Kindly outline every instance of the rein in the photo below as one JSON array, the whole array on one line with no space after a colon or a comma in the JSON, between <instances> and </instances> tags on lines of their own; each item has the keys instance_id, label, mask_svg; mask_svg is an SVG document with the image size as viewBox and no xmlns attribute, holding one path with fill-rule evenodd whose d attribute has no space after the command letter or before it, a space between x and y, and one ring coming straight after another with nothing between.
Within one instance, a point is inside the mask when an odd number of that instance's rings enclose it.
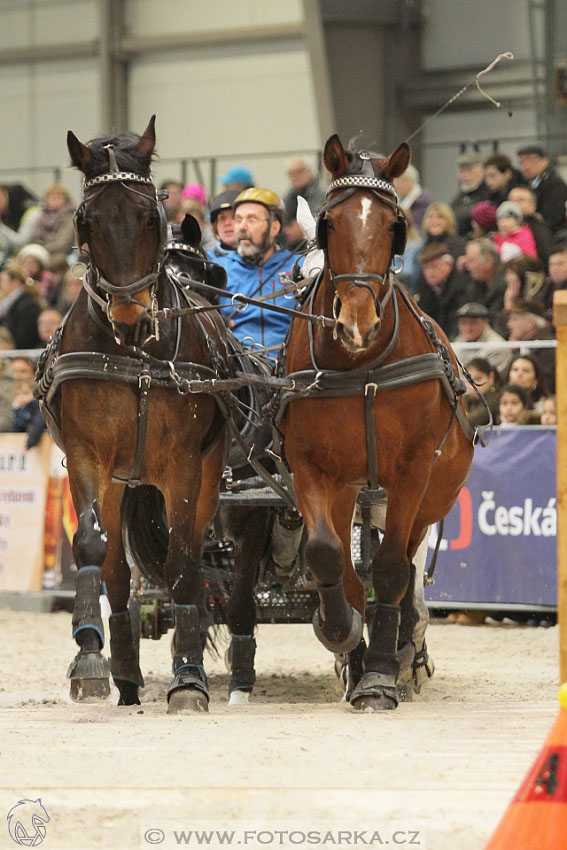
<instances>
[{"instance_id":1,"label":"rein","mask_svg":"<svg viewBox=\"0 0 567 850\"><path fill-rule=\"evenodd\" d=\"M253 305L276 312L305 320L317 325L328 327L335 327L335 319L326 316L310 314L277 305L266 303L266 298L272 299L275 295L295 291L292 287L282 289L279 293L270 293L266 297L251 298L240 293L236 293L194 280L185 274L179 274L177 278L180 284L185 287L199 289L205 292L229 297L233 307L236 302L246 305ZM172 307L156 313L158 318L171 318L189 312L193 312L195 308L180 308L179 313ZM217 305L209 308L219 310L222 308Z\"/></svg>"}]
</instances>

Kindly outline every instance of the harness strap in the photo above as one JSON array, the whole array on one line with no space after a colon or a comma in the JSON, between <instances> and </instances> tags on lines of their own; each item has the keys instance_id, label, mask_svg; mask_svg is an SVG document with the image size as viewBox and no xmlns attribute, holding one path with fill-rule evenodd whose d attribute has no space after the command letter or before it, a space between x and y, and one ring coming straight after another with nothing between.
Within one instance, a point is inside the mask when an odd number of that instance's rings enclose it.
<instances>
[{"instance_id":1,"label":"harness strap","mask_svg":"<svg viewBox=\"0 0 567 850\"><path fill-rule=\"evenodd\" d=\"M148 397L152 379L151 373L147 365L140 374L138 383L140 388L138 403L138 427L136 451L132 473L126 482L130 488L138 487L141 483L140 476L144 459L147 431Z\"/></svg>"},{"instance_id":2,"label":"harness strap","mask_svg":"<svg viewBox=\"0 0 567 850\"><path fill-rule=\"evenodd\" d=\"M368 480L368 485L371 490L378 489L378 470L374 404L378 388L376 383L369 382L365 387L365 421L366 441Z\"/></svg>"},{"instance_id":3,"label":"harness strap","mask_svg":"<svg viewBox=\"0 0 567 850\"><path fill-rule=\"evenodd\" d=\"M280 431L274 426L272 429L272 437L273 451L267 450L274 460L275 464L292 498L294 505L297 506L297 500L293 478L288 468L284 459L283 443L283 439Z\"/></svg>"},{"instance_id":4,"label":"harness strap","mask_svg":"<svg viewBox=\"0 0 567 850\"><path fill-rule=\"evenodd\" d=\"M292 507L296 507L295 495L292 490L293 495L278 483L275 479L252 454L252 451L248 452L248 447L242 438L232 416L228 420L229 430L234 440L235 440L246 457L249 464L256 473L285 503Z\"/></svg>"}]
</instances>

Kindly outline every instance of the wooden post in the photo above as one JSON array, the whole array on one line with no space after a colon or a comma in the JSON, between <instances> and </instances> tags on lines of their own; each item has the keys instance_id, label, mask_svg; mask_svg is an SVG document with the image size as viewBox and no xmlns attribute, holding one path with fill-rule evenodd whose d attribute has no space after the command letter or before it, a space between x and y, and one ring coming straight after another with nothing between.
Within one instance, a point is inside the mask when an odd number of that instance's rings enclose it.
<instances>
[{"instance_id":1,"label":"wooden post","mask_svg":"<svg viewBox=\"0 0 567 850\"><path fill-rule=\"evenodd\" d=\"M557 338L556 363L557 423L557 544L558 566L558 594L557 605L559 632L559 672L560 684L567 682L567 291L559 291L554 294L553 317Z\"/></svg>"}]
</instances>

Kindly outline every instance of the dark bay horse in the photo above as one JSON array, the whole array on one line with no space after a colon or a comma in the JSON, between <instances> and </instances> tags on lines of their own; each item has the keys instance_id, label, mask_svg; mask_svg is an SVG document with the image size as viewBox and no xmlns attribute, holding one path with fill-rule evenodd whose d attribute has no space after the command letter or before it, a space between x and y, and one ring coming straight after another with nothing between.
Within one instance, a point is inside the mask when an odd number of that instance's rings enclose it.
<instances>
[{"instance_id":1,"label":"dark bay horse","mask_svg":"<svg viewBox=\"0 0 567 850\"><path fill-rule=\"evenodd\" d=\"M320 607L314 618L314 631L328 650L349 655L349 702L357 710L383 710L397 707L396 684L400 670L413 662L412 634L415 622L413 557L429 526L449 513L470 470L474 436L465 419L460 398L463 388L447 338L398 285L390 269L394 254L404 253L405 223L391 180L405 171L411 155L406 143L385 159L374 158L366 152L346 151L336 134L326 142L323 159L332 179L318 222L318 241L326 256L323 273L304 308L312 313L335 317L335 329L307 326L305 322L294 321L287 347L285 370L299 385L311 383L308 398L295 391L283 396L279 419L287 460L293 473L298 502L307 527L306 560L319 588ZM353 568L350 549L352 517L358 490L364 483L385 488L388 497L384 539L373 562L373 584L377 601L367 649L361 636L366 593Z\"/></svg>"},{"instance_id":2,"label":"dark bay horse","mask_svg":"<svg viewBox=\"0 0 567 850\"><path fill-rule=\"evenodd\" d=\"M163 207L149 170L156 141L153 116L141 137L129 133L84 144L70 131L67 140L72 162L84 175L84 196L76 220L79 247L88 258L83 289L63 325L62 334L45 374L56 380L44 404L66 455L72 496L79 522L72 546L78 571L72 633L80 649L70 668L71 694L77 700L97 699L109 694L108 677L110 672L120 692L120 704L138 704L138 688L143 685L128 610L130 578L121 535L121 504L125 485L154 484L164 495L169 531L165 576L174 611L173 678L168 694L168 712L203 711L208 707L207 682L203 667L203 643L209 621L200 564L204 532L215 513L228 444L223 411L212 395L187 392L188 381L222 377L226 370L224 325L213 313L189 314L157 324L157 308L179 307L182 295L170 281L162 263L166 231ZM101 652L105 640L98 601L104 581L110 605L110 670Z\"/></svg>"}]
</instances>

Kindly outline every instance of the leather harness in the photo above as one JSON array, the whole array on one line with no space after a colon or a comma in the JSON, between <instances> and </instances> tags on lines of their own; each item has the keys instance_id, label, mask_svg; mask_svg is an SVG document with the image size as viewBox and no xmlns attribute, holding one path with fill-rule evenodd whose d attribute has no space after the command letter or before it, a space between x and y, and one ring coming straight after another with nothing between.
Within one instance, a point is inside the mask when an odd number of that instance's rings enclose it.
<instances>
[{"instance_id":1,"label":"leather harness","mask_svg":"<svg viewBox=\"0 0 567 850\"><path fill-rule=\"evenodd\" d=\"M353 279L352 285L369 286L370 279L388 288L378 307L381 314L387 301L392 298L395 320L394 330L388 345L370 365L349 371L320 370L315 362L312 323L309 328L313 368L284 376L284 359L291 329L282 348L275 377L235 371L232 375L224 359L219 357L216 346L199 322L209 349L212 366L177 361L181 328L179 318L182 313L207 309L207 303L167 271L167 277L175 290L176 306L164 312L163 318L177 318L177 340L172 361L160 360L137 348L133 355L123 356L91 351L59 354L62 333L73 307L69 312L39 362L35 395L39 399L50 433L63 450L60 427L52 400L65 380L90 379L127 383L139 386L137 444L132 474L123 482L132 487L139 485L145 449L148 397L151 386L172 388L181 393L212 393L222 413L228 420L231 434L246 454L254 470L289 504L295 504L293 480L284 462L279 425L290 401L300 398L364 397L368 482L371 489L378 488L379 478L376 447L374 403L378 393L433 379L440 380L452 410L450 423L435 453L438 457L454 419L458 420L465 433L473 441L476 431L469 424L459 404L459 397L465 390L464 382L457 376L447 348L437 336L432 323L418 313L390 271L383 275L363 274L333 275L331 269L331 282L341 278ZM230 413L236 402L231 392L247 384L260 384L275 392L263 411L272 418L274 440L272 453L289 493L255 460L242 440ZM429 339L433 351L389 364L381 365L395 345L399 328L399 308L396 293L400 296ZM329 191L345 190L323 208L323 212L348 197L358 188L369 188L396 211L397 201L392 184L364 173L344 176L330 184ZM113 336L108 320L107 304L95 294L87 274L83 282L89 296L89 314L107 335ZM137 175L112 171L95 180L103 184L116 180L126 187L126 181L152 182ZM309 306L312 314L315 297L322 280L321 274L308 290ZM139 289L140 280L129 286L128 298ZM185 247L174 242L170 247L177 249ZM100 276L92 281L100 286Z\"/></svg>"}]
</instances>

